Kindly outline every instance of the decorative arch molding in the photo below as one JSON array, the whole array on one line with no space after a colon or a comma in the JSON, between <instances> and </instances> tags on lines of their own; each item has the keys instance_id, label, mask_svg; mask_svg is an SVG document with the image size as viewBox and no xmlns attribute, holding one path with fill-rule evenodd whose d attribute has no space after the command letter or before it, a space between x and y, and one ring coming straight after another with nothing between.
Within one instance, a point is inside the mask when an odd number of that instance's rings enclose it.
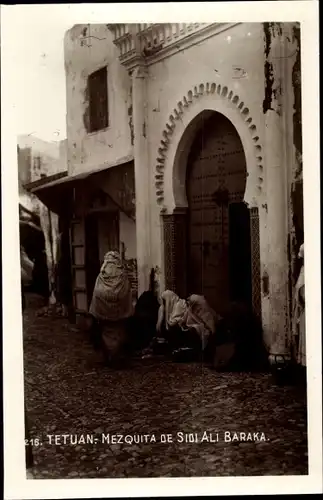
<instances>
[{"instance_id":1,"label":"decorative arch molding","mask_svg":"<svg viewBox=\"0 0 323 500\"><path fill-rule=\"evenodd\" d=\"M182 98L177 104L169 118L162 132L162 138L159 144L157 162L155 172L155 186L157 203L161 208L161 213L167 212L164 202L165 195L164 190L165 168L172 137L178 124L196 101L206 96L220 98L222 102L228 99L233 107L239 114L249 131L252 144L254 160L253 163L257 165L255 174L256 178L255 183L259 196L263 190L264 178L264 174L262 148L256 126L248 108L238 94L231 90L226 86L214 83L202 83L188 91L187 95ZM210 111L218 111L214 109Z\"/></svg>"}]
</instances>

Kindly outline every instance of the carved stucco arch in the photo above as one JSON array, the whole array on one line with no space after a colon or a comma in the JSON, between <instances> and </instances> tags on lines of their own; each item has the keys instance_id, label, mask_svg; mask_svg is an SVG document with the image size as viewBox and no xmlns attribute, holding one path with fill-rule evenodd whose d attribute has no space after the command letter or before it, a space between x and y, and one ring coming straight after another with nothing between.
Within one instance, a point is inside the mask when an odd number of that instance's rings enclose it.
<instances>
[{"instance_id":1,"label":"carved stucco arch","mask_svg":"<svg viewBox=\"0 0 323 500\"><path fill-rule=\"evenodd\" d=\"M247 173L247 180L244 200L250 208L257 207L257 199L263 189L264 182L262 148L256 126L248 108L240 97L226 86L213 83L201 84L188 92L177 105L170 116L162 133L162 138L159 145L155 177L156 199L161 208L161 213L172 213L175 208L187 208L187 202L185 185L187 158L192 142L201 123L201 119L215 112L223 114L234 126L239 136L243 146L246 159Z\"/></svg>"}]
</instances>

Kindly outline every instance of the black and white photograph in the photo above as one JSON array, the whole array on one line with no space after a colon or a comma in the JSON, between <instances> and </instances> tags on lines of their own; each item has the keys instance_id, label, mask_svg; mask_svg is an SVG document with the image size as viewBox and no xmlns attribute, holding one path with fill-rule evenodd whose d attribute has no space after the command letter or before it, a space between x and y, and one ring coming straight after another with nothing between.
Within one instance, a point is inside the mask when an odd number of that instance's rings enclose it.
<instances>
[{"instance_id":1,"label":"black and white photograph","mask_svg":"<svg viewBox=\"0 0 323 500\"><path fill-rule=\"evenodd\" d=\"M308 67L319 63L312 46L318 32L318 2L231 2L210 2L210 14L201 12L202 4L128 4L129 17L120 5L19 5L2 7L2 100L9 129L3 135L2 149L10 152L2 160L4 301L5 441L8 463L7 498L53 498L56 485L73 487L74 479L83 498L91 491L92 480L123 480L114 485L123 484L128 496L145 496L146 479L164 479L169 492L175 487L167 479L181 478L185 494L201 493L187 479L250 479L246 493L259 492L281 492L320 492L322 487L321 364L319 225L319 166L318 71L315 66L310 79ZM16 462L22 471L20 490L8 468ZM158 488L146 490L152 496L160 496L163 481ZM131 493L131 479L143 480ZM101 496L99 488L89 496Z\"/></svg>"}]
</instances>

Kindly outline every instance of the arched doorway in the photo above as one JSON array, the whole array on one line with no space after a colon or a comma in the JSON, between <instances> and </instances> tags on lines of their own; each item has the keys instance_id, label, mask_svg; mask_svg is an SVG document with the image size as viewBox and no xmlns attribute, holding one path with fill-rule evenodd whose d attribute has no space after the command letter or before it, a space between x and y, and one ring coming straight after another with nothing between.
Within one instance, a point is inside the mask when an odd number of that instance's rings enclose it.
<instances>
[{"instance_id":1,"label":"arched doorway","mask_svg":"<svg viewBox=\"0 0 323 500\"><path fill-rule=\"evenodd\" d=\"M239 136L234 126L224 115L215 112L202 120L200 128L193 141L188 158L186 176L186 191L188 204L187 223L187 285L189 294L194 293L203 294L214 309L221 314L226 313L231 302L239 302L251 306L252 302L250 218L249 210L244 202L247 174L245 153Z\"/></svg>"}]
</instances>

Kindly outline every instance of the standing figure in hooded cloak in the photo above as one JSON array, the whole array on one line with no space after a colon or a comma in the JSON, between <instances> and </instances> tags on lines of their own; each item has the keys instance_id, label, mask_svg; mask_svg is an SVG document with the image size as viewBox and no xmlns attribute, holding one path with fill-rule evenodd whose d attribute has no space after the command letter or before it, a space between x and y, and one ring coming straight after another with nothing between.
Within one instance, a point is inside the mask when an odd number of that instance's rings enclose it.
<instances>
[{"instance_id":1,"label":"standing figure in hooded cloak","mask_svg":"<svg viewBox=\"0 0 323 500\"><path fill-rule=\"evenodd\" d=\"M96 280L89 312L94 319L95 325L95 332L94 343L97 348L101 344L108 361L111 362L122 357L127 340L127 321L133 315L132 292L130 282L119 253L115 251L111 251L106 254L98 276Z\"/></svg>"}]
</instances>

